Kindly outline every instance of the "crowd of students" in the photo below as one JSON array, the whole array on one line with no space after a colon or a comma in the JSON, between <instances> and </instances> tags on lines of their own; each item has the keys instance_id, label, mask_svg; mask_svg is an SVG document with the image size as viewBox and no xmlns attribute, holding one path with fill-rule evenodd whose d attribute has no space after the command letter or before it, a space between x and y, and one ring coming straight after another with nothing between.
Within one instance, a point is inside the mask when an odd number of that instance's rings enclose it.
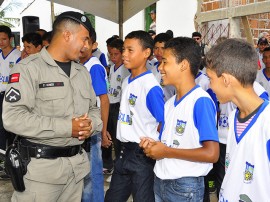
<instances>
[{"instance_id":1,"label":"crowd of students","mask_svg":"<svg viewBox=\"0 0 270 202\"><path fill-rule=\"evenodd\" d=\"M258 51L244 40L238 39L223 39L211 48L202 43L202 35L198 32L194 32L191 37L174 37L165 32L153 36L144 31L132 31L123 40L115 35L107 40L108 56L108 64L104 53L98 50L95 31L92 27L89 31L88 44L80 50L80 56L78 60L89 72L103 124L102 129L95 131L85 142L84 146L90 162L90 172L84 179L84 188L82 194L82 201L104 201L108 202L125 201L132 195L133 201L161 202L188 201L209 201L209 179L214 180L219 201L266 201L270 197L267 187L270 177L269 163L270 159L270 137L268 96L270 92L270 58L269 35L263 36L258 40ZM24 48L20 55L8 44L3 45L3 36L10 40L10 31L4 26L0 26L0 43L2 51L1 67L11 53L15 56L9 59L9 64L14 64L32 54L36 54L50 45L52 34L46 31L42 37L39 32L23 35ZM111 175L109 188L104 197L103 180L103 173ZM1 92L5 92L5 86L8 82L3 76ZM5 78L10 75L6 72ZM2 142L2 148L6 145Z\"/></svg>"}]
</instances>

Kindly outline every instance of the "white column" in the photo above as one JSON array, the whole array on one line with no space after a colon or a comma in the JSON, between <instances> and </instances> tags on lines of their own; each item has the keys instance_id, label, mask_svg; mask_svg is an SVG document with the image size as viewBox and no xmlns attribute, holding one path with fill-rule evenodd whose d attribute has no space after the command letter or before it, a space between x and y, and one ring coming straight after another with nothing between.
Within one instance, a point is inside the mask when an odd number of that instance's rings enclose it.
<instances>
[{"instance_id":1,"label":"white column","mask_svg":"<svg viewBox=\"0 0 270 202\"><path fill-rule=\"evenodd\" d=\"M231 18L230 16L229 20L230 28L229 34L229 38L241 38L240 25L240 19L239 17L235 18Z\"/></svg>"}]
</instances>

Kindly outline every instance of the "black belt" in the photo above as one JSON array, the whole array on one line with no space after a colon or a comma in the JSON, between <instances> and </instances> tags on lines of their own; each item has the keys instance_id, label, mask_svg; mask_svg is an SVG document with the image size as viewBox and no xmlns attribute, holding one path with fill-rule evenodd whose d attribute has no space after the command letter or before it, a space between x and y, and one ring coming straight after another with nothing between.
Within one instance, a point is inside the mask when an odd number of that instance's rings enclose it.
<instances>
[{"instance_id":1,"label":"black belt","mask_svg":"<svg viewBox=\"0 0 270 202\"><path fill-rule=\"evenodd\" d=\"M45 145L37 144L30 142L26 140L22 140L20 143L20 151L23 155L24 156L26 155L30 157L40 158L44 158L51 159L62 157L71 157L81 152L83 150L82 149L81 145L70 146L64 147L58 147Z\"/></svg>"},{"instance_id":2,"label":"black belt","mask_svg":"<svg viewBox=\"0 0 270 202\"><path fill-rule=\"evenodd\" d=\"M123 147L130 150L137 149L141 149L139 146L139 144L135 142L123 142L121 143Z\"/></svg>"}]
</instances>

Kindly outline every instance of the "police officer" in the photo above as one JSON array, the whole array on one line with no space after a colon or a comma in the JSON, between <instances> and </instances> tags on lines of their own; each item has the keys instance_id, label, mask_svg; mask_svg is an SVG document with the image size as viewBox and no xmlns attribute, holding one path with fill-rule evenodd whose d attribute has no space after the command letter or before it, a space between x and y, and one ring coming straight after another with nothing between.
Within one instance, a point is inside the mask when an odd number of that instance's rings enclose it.
<instances>
[{"instance_id":1,"label":"police officer","mask_svg":"<svg viewBox=\"0 0 270 202\"><path fill-rule=\"evenodd\" d=\"M41 52L30 56L23 60L12 70L3 105L3 111L4 127L8 130L22 137L20 145L20 150L24 158L29 157L30 161L27 168L27 172L24 177L25 191L21 192L14 191L11 201L73 201L80 201L83 188L83 179L90 170L89 161L85 152L81 147L84 140L90 136L96 130L100 131L102 127L99 109L95 107L96 101L96 97L91 84L91 80L87 69L74 61L78 61L82 50L88 46L89 34L93 28L87 17L77 12L64 12L58 16L53 25L53 34L51 43L47 49L43 48Z\"/></svg>"}]
</instances>

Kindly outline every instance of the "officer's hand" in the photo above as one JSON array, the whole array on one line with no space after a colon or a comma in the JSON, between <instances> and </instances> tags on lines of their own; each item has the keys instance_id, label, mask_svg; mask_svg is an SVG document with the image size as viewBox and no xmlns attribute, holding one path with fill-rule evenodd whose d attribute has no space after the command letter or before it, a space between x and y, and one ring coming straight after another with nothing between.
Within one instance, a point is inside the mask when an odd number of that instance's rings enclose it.
<instances>
[{"instance_id":1,"label":"officer's hand","mask_svg":"<svg viewBox=\"0 0 270 202\"><path fill-rule=\"evenodd\" d=\"M90 118L89 118L86 113L85 115L78 117L74 117L72 120L72 137L78 138L79 140L83 140L88 138L90 136L92 128L92 122Z\"/></svg>"}]
</instances>

